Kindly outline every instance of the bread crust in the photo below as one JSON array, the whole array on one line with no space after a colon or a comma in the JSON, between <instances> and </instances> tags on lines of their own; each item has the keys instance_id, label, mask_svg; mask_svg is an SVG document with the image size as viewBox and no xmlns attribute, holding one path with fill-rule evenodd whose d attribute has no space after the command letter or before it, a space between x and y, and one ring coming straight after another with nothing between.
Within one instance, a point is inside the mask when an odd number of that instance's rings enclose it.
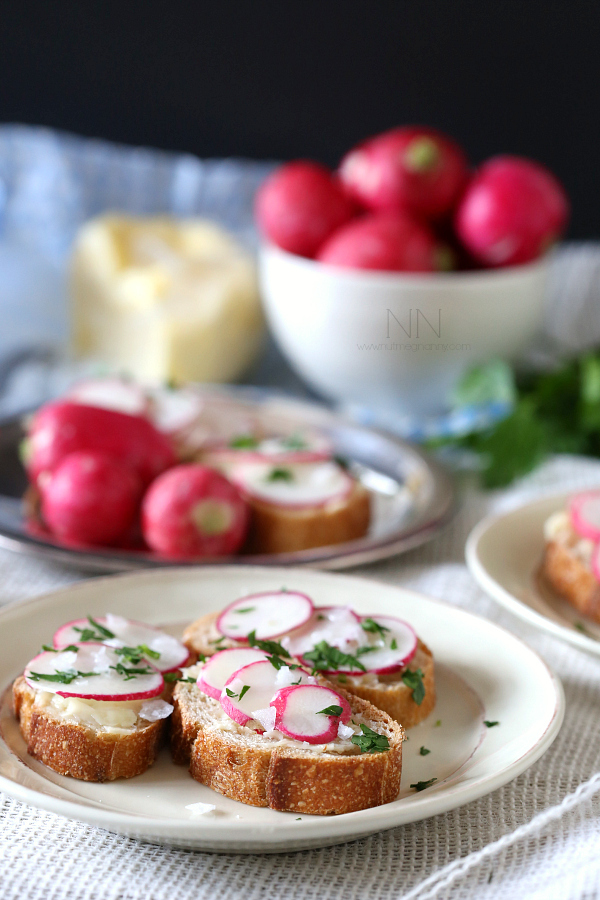
<instances>
[{"instance_id":1,"label":"bread crust","mask_svg":"<svg viewBox=\"0 0 600 900\"><path fill-rule=\"evenodd\" d=\"M376 685L361 684L359 679L349 679L345 682L341 682L334 676L328 676L337 689L342 688L371 703L388 714L405 728L411 728L423 721L432 711L436 702L435 679L435 667L432 653L425 643L419 640L417 654L407 668L413 671L421 667L425 691L425 696L421 704L417 705L412 696L412 689L403 682L400 673L380 676ZM183 640L191 651L207 657L222 649L239 646L235 641L222 637L216 628L217 613L210 613L190 624L184 631Z\"/></svg>"},{"instance_id":2,"label":"bread crust","mask_svg":"<svg viewBox=\"0 0 600 900\"><path fill-rule=\"evenodd\" d=\"M546 545L541 570L541 576L550 587L580 613L600 624L600 586L590 566L566 543L558 541L548 541Z\"/></svg>"},{"instance_id":3,"label":"bread crust","mask_svg":"<svg viewBox=\"0 0 600 900\"><path fill-rule=\"evenodd\" d=\"M226 796L249 805L314 815L342 814L391 802L399 794L402 763L403 729L387 715L363 700L337 688L350 704L354 715L361 715L389 737L390 749L384 753L327 754L286 747L269 746L232 732L209 727L196 719L196 738L192 741L194 716L191 699L197 687L179 683L174 694L175 713L172 722L172 745L174 757L181 763L184 748L190 748L190 773L195 780Z\"/></svg>"},{"instance_id":4,"label":"bread crust","mask_svg":"<svg viewBox=\"0 0 600 900\"><path fill-rule=\"evenodd\" d=\"M13 705L15 714L29 754L60 774L86 781L97 782L113 781L119 778L130 778L143 773L154 763L165 724L165 720L158 721L124 735L102 733L83 724L61 721L44 710L34 708L35 694L21 675L13 684Z\"/></svg>"},{"instance_id":5,"label":"bread crust","mask_svg":"<svg viewBox=\"0 0 600 900\"><path fill-rule=\"evenodd\" d=\"M270 503L251 497L246 497L251 511L249 534L244 550L256 554L272 554L293 552L352 541L364 536L369 528L371 499L368 490L358 480L347 498L324 505L304 508L293 508Z\"/></svg>"}]
</instances>

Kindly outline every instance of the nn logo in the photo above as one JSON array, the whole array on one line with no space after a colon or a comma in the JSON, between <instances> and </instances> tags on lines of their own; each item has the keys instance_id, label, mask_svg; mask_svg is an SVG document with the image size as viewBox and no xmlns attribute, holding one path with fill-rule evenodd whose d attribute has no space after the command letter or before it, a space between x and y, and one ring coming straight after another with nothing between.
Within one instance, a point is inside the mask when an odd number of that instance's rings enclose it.
<instances>
[{"instance_id":1,"label":"nn logo","mask_svg":"<svg viewBox=\"0 0 600 900\"><path fill-rule=\"evenodd\" d=\"M417 338L433 333L439 338L441 337L441 309L438 309L437 322L433 315L429 312L429 318L419 309L409 309L408 316L404 315L404 321L400 321L391 309L387 309L387 329L386 338L392 338L392 330L398 326L408 338Z\"/></svg>"}]
</instances>

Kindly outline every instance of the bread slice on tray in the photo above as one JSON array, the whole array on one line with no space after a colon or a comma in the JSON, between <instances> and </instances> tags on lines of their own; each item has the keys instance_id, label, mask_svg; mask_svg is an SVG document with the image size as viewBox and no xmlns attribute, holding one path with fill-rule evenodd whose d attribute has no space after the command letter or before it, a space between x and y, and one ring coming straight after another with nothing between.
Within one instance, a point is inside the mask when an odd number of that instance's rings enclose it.
<instances>
[{"instance_id":1,"label":"bread slice on tray","mask_svg":"<svg viewBox=\"0 0 600 900\"><path fill-rule=\"evenodd\" d=\"M251 728L240 725L227 716L218 700L204 694L195 684L179 683L174 690L171 738L173 757L178 764L189 764L192 778L226 796L249 805L312 815L342 814L380 805L394 800L399 793L402 762L403 729L387 715L367 702L339 689L335 689L350 705L355 732L361 734L357 725L362 724L387 739L388 749L381 752L362 752L356 744L338 738L329 744L315 746L274 733L259 734Z\"/></svg>"},{"instance_id":2,"label":"bread slice on tray","mask_svg":"<svg viewBox=\"0 0 600 900\"><path fill-rule=\"evenodd\" d=\"M368 672L352 674L328 671L323 673L337 688L341 688L367 701L385 712L405 728L410 728L422 722L433 710L436 700L434 659L431 651L422 640L417 639L415 652L406 665L391 672ZM239 646L244 643L224 635L218 626L221 616L215 612L199 618L184 630L183 640L190 650L203 657L209 657L219 650ZM338 643L334 622L326 635L330 644ZM379 617L358 617L349 610L347 615L373 624ZM322 612L319 607L314 607L313 620L324 614L329 616L331 607ZM249 608L255 600L237 601L243 610ZM286 647L286 635L276 638ZM347 624L340 619L340 628L347 629ZM361 660L369 660L369 655L364 655ZM294 657L293 642L289 646ZM339 608L340 617L345 608Z\"/></svg>"},{"instance_id":3,"label":"bread slice on tray","mask_svg":"<svg viewBox=\"0 0 600 900\"><path fill-rule=\"evenodd\" d=\"M545 522L545 547L541 570L542 579L558 594L580 613L600 624L600 583L595 574L592 563L596 543L574 530L569 512L565 510L554 514Z\"/></svg>"}]
</instances>

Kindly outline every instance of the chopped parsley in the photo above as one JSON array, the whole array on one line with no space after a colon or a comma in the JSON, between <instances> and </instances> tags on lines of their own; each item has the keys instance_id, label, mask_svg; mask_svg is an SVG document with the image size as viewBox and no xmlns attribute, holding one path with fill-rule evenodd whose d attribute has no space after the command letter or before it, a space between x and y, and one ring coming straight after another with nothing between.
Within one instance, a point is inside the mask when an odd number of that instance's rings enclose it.
<instances>
[{"instance_id":1,"label":"chopped parsley","mask_svg":"<svg viewBox=\"0 0 600 900\"><path fill-rule=\"evenodd\" d=\"M155 670L147 666L143 668L128 667L122 663L118 662L116 666L110 666L114 671L123 676L125 681L131 680L140 675L146 675L153 674Z\"/></svg>"},{"instance_id":2,"label":"chopped parsley","mask_svg":"<svg viewBox=\"0 0 600 900\"><path fill-rule=\"evenodd\" d=\"M575 629L576 629L582 633L588 635L590 634L584 623L580 622L581 621L577 621L573 623Z\"/></svg>"},{"instance_id":3,"label":"chopped parsley","mask_svg":"<svg viewBox=\"0 0 600 900\"><path fill-rule=\"evenodd\" d=\"M245 694L250 690L250 686L248 685L244 685L241 690L239 694L239 700L242 700Z\"/></svg>"},{"instance_id":4,"label":"chopped parsley","mask_svg":"<svg viewBox=\"0 0 600 900\"><path fill-rule=\"evenodd\" d=\"M308 445L304 439L297 433L281 440L281 445L285 448L289 450L301 450L306 449Z\"/></svg>"},{"instance_id":5,"label":"chopped parsley","mask_svg":"<svg viewBox=\"0 0 600 900\"><path fill-rule=\"evenodd\" d=\"M491 728L499 725L501 723L498 721L494 721L484 720L484 724L487 728Z\"/></svg>"},{"instance_id":6,"label":"chopped parsley","mask_svg":"<svg viewBox=\"0 0 600 900\"><path fill-rule=\"evenodd\" d=\"M250 689L250 685L243 685L242 689L240 690L239 694L235 692L228 688L225 688L227 696L231 698L238 698L240 701L244 696Z\"/></svg>"},{"instance_id":7,"label":"chopped parsley","mask_svg":"<svg viewBox=\"0 0 600 900\"><path fill-rule=\"evenodd\" d=\"M177 682L186 683L196 683L197 679L192 676L184 677L179 675L178 671L173 671L171 672L167 672L162 675L166 683L172 683Z\"/></svg>"},{"instance_id":8,"label":"chopped parsley","mask_svg":"<svg viewBox=\"0 0 600 900\"><path fill-rule=\"evenodd\" d=\"M412 690L412 697L417 705L421 705L426 693L423 680L423 674L420 668L415 671L407 670L402 673L402 680L406 686Z\"/></svg>"},{"instance_id":9,"label":"chopped parsley","mask_svg":"<svg viewBox=\"0 0 600 900\"><path fill-rule=\"evenodd\" d=\"M340 705L332 705L318 712L317 714L323 714L329 716L334 716L338 717L342 715L343 709Z\"/></svg>"},{"instance_id":10,"label":"chopped parsley","mask_svg":"<svg viewBox=\"0 0 600 900\"><path fill-rule=\"evenodd\" d=\"M281 467L274 467L268 474L265 480L269 482L274 482L278 481L291 482L294 480L294 473L289 469Z\"/></svg>"},{"instance_id":11,"label":"chopped parsley","mask_svg":"<svg viewBox=\"0 0 600 900\"><path fill-rule=\"evenodd\" d=\"M253 436L248 434L246 435L242 435L234 436L229 442L229 447L233 449L254 449L258 447L259 441Z\"/></svg>"},{"instance_id":12,"label":"chopped parsley","mask_svg":"<svg viewBox=\"0 0 600 900\"><path fill-rule=\"evenodd\" d=\"M45 674L33 672L27 673L27 678L37 682L41 680L70 685L77 677L90 677L97 676L101 673L95 672L67 671L57 671L52 674Z\"/></svg>"},{"instance_id":13,"label":"chopped parsley","mask_svg":"<svg viewBox=\"0 0 600 900\"><path fill-rule=\"evenodd\" d=\"M361 623L361 627L367 632L380 635L381 638L385 638L385 632L389 632L390 629L377 623L373 618L367 617Z\"/></svg>"},{"instance_id":14,"label":"chopped parsley","mask_svg":"<svg viewBox=\"0 0 600 900\"><path fill-rule=\"evenodd\" d=\"M116 635L89 615L88 614L87 619L91 627L82 628L75 626L73 630L80 633L80 641L82 642L97 641L101 643L108 639L114 639Z\"/></svg>"},{"instance_id":15,"label":"chopped parsley","mask_svg":"<svg viewBox=\"0 0 600 900\"><path fill-rule=\"evenodd\" d=\"M225 639L225 635L223 635L217 639L209 641L210 644L215 646L219 646Z\"/></svg>"},{"instance_id":16,"label":"chopped parsley","mask_svg":"<svg viewBox=\"0 0 600 900\"><path fill-rule=\"evenodd\" d=\"M348 678L347 676L343 674L339 674L337 677L337 681L342 684L346 684L348 682Z\"/></svg>"},{"instance_id":17,"label":"chopped parsley","mask_svg":"<svg viewBox=\"0 0 600 900\"><path fill-rule=\"evenodd\" d=\"M364 724L359 724L362 734L358 735L353 735L350 742L359 747L361 752L372 753L384 752L389 750L389 741L386 735L379 734Z\"/></svg>"},{"instance_id":18,"label":"chopped parsley","mask_svg":"<svg viewBox=\"0 0 600 900\"><path fill-rule=\"evenodd\" d=\"M432 786L437 780L438 779L435 777L426 781L419 781L416 783L410 785L410 787L415 789L415 791L419 792L424 790Z\"/></svg>"},{"instance_id":19,"label":"chopped parsley","mask_svg":"<svg viewBox=\"0 0 600 900\"><path fill-rule=\"evenodd\" d=\"M123 656L126 661L135 665L141 662L144 658L159 659L160 657L160 653L151 649L146 644L142 644L135 647L126 647L114 648L116 654Z\"/></svg>"},{"instance_id":20,"label":"chopped parsley","mask_svg":"<svg viewBox=\"0 0 600 900\"><path fill-rule=\"evenodd\" d=\"M435 722L434 727L439 727L442 725L442 721L443 720L439 719Z\"/></svg>"},{"instance_id":21,"label":"chopped parsley","mask_svg":"<svg viewBox=\"0 0 600 900\"><path fill-rule=\"evenodd\" d=\"M420 756L425 756L429 754L431 751L427 748L425 746L421 746L419 752Z\"/></svg>"},{"instance_id":22,"label":"chopped parsley","mask_svg":"<svg viewBox=\"0 0 600 900\"><path fill-rule=\"evenodd\" d=\"M395 650L399 647L398 646L396 638L393 638L390 644L390 648L393 650Z\"/></svg>"},{"instance_id":23,"label":"chopped parsley","mask_svg":"<svg viewBox=\"0 0 600 900\"><path fill-rule=\"evenodd\" d=\"M347 471L350 467L349 459L345 457L340 455L333 455L333 461L341 468Z\"/></svg>"},{"instance_id":24,"label":"chopped parsley","mask_svg":"<svg viewBox=\"0 0 600 900\"><path fill-rule=\"evenodd\" d=\"M266 653L277 655L281 657L290 658L290 655L281 644L275 641L256 639L255 629L247 635L247 640L250 646L251 647L255 647Z\"/></svg>"},{"instance_id":25,"label":"chopped parsley","mask_svg":"<svg viewBox=\"0 0 600 900\"><path fill-rule=\"evenodd\" d=\"M336 671L345 668L366 672L366 668L357 657L342 652L339 648L332 646L325 641L321 641L310 651L303 654L303 658L313 664L313 670L320 671Z\"/></svg>"},{"instance_id":26,"label":"chopped parsley","mask_svg":"<svg viewBox=\"0 0 600 900\"><path fill-rule=\"evenodd\" d=\"M60 649L60 650L48 645L42 645L42 650L48 652L53 652L57 653L70 651L71 652L78 652L79 648L75 645L70 645Z\"/></svg>"},{"instance_id":27,"label":"chopped parsley","mask_svg":"<svg viewBox=\"0 0 600 900\"><path fill-rule=\"evenodd\" d=\"M233 611L237 614L243 614L251 612L255 610L255 607L244 607L246 608L241 608Z\"/></svg>"}]
</instances>

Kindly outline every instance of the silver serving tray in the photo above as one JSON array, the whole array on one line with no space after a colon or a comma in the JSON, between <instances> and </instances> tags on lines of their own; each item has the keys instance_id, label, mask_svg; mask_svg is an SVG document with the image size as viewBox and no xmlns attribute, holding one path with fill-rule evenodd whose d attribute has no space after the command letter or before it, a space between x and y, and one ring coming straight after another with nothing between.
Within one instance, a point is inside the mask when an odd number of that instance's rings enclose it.
<instances>
[{"instance_id":1,"label":"silver serving tray","mask_svg":"<svg viewBox=\"0 0 600 900\"><path fill-rule=\"evenodd\" d=\"M449 474L419 449L391 435L357 425L318 405L292 399L258 388L237 387L233 388L207 387L201 389L210 412L211 423L220 418L224 431L235 433L235 423L253 422L274 433L287 433L318 430L330 440L336 454L348 460L352 471L370 491L373 499L371 524L368 535L359 540L292 553L265 555L242 555L228 559L190 560L189 565L239 564L280 565L303 565L326 569L342 569L394 556L428 541L450 518L454 509L454 490ZM0 547L24 554L32 555L90 572L114 572L154 567L181 566L182 560L167 560L148 552L98 548L73 549L28 532L22 497L27 487L27 479L19 457L19 446L24 434L22 417L0 420Z\"/></svg>"}]
</instances>

